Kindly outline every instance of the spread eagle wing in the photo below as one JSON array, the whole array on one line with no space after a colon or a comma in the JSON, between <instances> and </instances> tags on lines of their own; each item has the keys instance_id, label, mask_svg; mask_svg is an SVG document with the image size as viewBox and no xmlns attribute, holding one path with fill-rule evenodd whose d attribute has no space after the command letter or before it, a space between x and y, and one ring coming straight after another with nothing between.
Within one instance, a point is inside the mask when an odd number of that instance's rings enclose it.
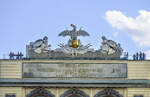
<instances>
[{"instance_id":1,"label":"spread eagle wing","mask_svg":"<svg viewBox=\"0 0 150 97\"><path fill-rule=\"evenodd\" d=\"M64 36L62 37L69 36L70 35L70 31L69 30L65 30L61 32L58 36Z\"/></svg>"},{"instance_id":2,"label":"spread eagle wing","mask_svg":"<svg viewBox=\"0 0 150 97\"><path fill-rule=\"evenodd\" d=\"M77 30L78 36L89 36L89 33L83 30L79 30L78 32Z\"/></svg>"}]
</instances>

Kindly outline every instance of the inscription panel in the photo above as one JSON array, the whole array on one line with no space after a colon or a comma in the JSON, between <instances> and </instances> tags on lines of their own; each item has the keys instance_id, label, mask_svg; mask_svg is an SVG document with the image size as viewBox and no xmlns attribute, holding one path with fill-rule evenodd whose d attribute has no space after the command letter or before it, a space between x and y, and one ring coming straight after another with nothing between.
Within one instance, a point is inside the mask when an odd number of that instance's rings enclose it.
<instances>
[{"instance_id":1,"label":"inscription panel","mask_svg":"<svg viewBox=\"0 0 150 97\"><path fill-rule=\"evenodd\" d=\"M121 63L112 63L114 64L106 63L73 63L23 63L23 77L26 78L126 78L127 76L127 64Z\"/></svg>"}]
</instances>

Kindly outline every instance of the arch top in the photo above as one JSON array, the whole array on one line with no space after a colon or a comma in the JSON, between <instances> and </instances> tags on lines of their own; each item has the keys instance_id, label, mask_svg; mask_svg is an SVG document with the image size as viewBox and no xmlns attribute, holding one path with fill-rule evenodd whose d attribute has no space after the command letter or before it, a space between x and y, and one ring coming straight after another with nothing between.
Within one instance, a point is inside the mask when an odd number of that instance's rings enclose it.
<instances>
[{"instance_id":1,"label":"arch top","mask_svg":"<svg viewBox=\"0 0 150 97\"><path fill-rule=\"evenodd\" d=\"M55 97L50 91L46 90L43 88L38 88L34 90L29 93L26 97L36 97L40 96L45 97Z\"/></svg>"},{"instance_id":2,"label":"arch top","mask_svg":"<svg viewBox=\"0 0 150 97\"><path fill-rule=\"evenodd\" d=\"M116 92L118 91L111 89L113 88L108 88L104 89L104 90L97 93L94 97L124 97L120 94L118 93L120 92Z\"/></svg>"},{"instance_id":3,"label":"arch top","mask_svg":"<svg viewBox=\"0 0 150 97\"><path fill-rule=\"evenodd\" d=\"M89 97L89 95L88 95L84 92L78 89L74 88L72 89L71 89L63 93L60 97Z\"/></svg>"}]
</instances>

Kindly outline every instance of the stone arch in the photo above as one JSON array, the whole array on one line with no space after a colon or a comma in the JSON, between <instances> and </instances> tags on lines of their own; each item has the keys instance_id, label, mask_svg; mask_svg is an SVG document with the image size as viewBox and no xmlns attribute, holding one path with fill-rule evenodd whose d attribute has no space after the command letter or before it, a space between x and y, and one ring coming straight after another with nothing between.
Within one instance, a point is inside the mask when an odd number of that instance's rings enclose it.
<instances>
[{"instance_id":1,"label":"stone arch","mask_svg":"<svg viewBox=\"0 0 150 97\"><path fill-rule=\"evenodd\" d=\"M63 93L60 97L89 97L87 94L82 91L75 88L72 89L67 91Z\"/></svg>"},{"instance_id":2,"label":"stone arch","mask_svg":"<svg viewBox=\"0 0 150 97\"><path fill-rule=\"evenodd\" d=\"M108 88L104 89L104 90L97 93L94 97L124 97L120 94L118 94L120 93L112 89Z\"/></svg>"},{"instance_id":3,"label":"stone arch","mask_svg":"<svg viewBox=\"0 0 150 97\"><path fill-rule=\"evenodd\" d=\"M39 97L37 96L41 97L39 96L44 97L55 97L51 92L42 88L38 88L34 90L29 93L26 97Z\"/></svg>"}]
</instances>

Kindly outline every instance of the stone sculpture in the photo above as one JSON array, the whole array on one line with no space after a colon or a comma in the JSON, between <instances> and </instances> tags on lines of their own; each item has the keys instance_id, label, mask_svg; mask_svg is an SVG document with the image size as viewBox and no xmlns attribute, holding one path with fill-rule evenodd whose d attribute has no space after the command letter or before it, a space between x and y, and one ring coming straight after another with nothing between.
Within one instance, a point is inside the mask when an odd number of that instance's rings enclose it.
<instances>
[{"instance_id":1,"label":"stone sculpture","mask_svg":"<svg viewBox=\"0 0 150 97\"><path fill-rule=\"evenodd\" d=\"M70 54L73 56L77 56L79 54L83 54L87 52L88 50L89 52L89 46L90 48L91 44L88 44L84 46L84 44L83 46L81 42L79 38L78 40L78 36L84 36L82 37L87 36L89 36L88 32L85 31L80 28L81 29L77 31L77 27L73 24L70 25L74 28L71 30L66 30L60 33L58 36L64 36L62 37L69 36L70 36L70 39L68 40L68 44L62 44L62 43L57 46L60 46L60 48L56 50L61 51L65 53Z\"/></svg>"},{"instance_id":2,"label":"stone sculpture","mask_svg":"<svg viewBox=\"0 0 150 97\"><path fill-rule=\"evenodd\" d=\"M65 30L61 32L58 36L62 36L64 37L69 36L70 38L67 43L60 43L58 46L60 47L53 50L50 50L50 45L48 43L48 37L45 36L43 39L38 39L37 41L33 42L32 42L28 45L27 46L27 58L42 58L59 59L71 58L84 59L119 59L122 54L123 50L120 44L115 42L115 41L107 39L105 36L102 36L102 43L99 50L95 50L91 48L91 44L85 44L87 45L82 44L82 43L78 36L89 36L88 32L85 31L80 28L78 31L77 28L75 25L71 24L71 28L72 27L74 28L71 30Z\"/></svg>"},{"instance_id":3,"label":"stone sculpture","mask_svg":"<svg viewBox=\"0 0 150 97\"><path fill-rule=\"evenodd\" d=\"M108 55L116 53L118 51L122 52L123 51L122 48L121 49L119 42L118 44L112 40L108 40L105 36L102 36L102 41L103 39L102 45L100 51L101 49L101 52Z\"/></svg>"},{"instance_id":4,"label":"stone sculpture","mask_svg":"<svg viewBox=\"0 0 150 97\"><path fill-rule=\"evenodd\" d=\"M81 29L77 31L76 27L77 28L74 24L69 25L73 27L73 29L71 30L66 30L61 32L58 36L63 36L63 37L67 36L71 36L70 37L69 43L70 41L69 46L71 46L73 48L78 48L80 43L79 44L78 36L89 36L88 32L85 31L80 28Z\"/></svg>"},{"instance_id":5,"label":"stone sculpture","mask_svg":"<svg viewBox=\"0 0 150 97\"><path fill-rule=\"evenodd\" d=\"M48 45L48 37L46 35L43 39L39 39L32 43L31 42L32 48L34 51L34 52L39 54L43 52L45 53L46 52L50 51L50 45Z\"/></svg>"}]
</instances>

